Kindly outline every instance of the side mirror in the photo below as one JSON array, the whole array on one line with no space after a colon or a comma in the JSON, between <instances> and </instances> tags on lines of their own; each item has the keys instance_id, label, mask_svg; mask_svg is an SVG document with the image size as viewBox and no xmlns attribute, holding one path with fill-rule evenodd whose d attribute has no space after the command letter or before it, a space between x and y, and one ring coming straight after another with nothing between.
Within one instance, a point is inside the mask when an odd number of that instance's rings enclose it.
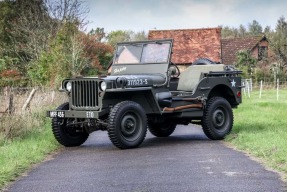
<instances>
[{"instance_id":1,"label":"side mirror","mask_svg":"<svg viewBox=\"0 0 287 192\"><path fill-rule=\"evenodd\" d=\"M174 76L177 72L176 68L173 66L172 65L169 69L171 75Z\"/></svg>"},{"instance_id":2,"label":"side mirror","mask_svg":"<svg viewBox=\"0 0 287 192\"><path fill-rule=\"evenodd\" d=\"M180 75L180 71L178 67L174 64L170 66L168 70L170 73L171 77L176 78L178 78Z\"/></svg>"}]
</instances>

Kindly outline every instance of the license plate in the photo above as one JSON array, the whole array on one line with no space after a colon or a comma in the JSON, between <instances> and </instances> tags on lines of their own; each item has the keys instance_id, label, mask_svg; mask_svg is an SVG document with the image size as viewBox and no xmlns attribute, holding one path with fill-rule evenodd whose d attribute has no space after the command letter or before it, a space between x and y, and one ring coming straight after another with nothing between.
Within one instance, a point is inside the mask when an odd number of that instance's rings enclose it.
<instances>
[{"instance_id":1,"label":"license plate","mask_svg":"<svg viewBox=\"0 0 287 192\"><path fill-rule=\"evenodd\" d=\"M49 115L51 118L56 118L56 117L60 118L64 118L65 116L65 112L63 111L51 111L50 110Z\"/></svg>"},{"instance_id":2,"label":"license plate","mask_svg":"<svg viewBox=\"0 0 287 192\"><path fill-rule=\"evenodd\" d=\"M127 85L128 87L139 86L146 86L150 84L148 80L149 79L144 78L140 78L138 79L128 79L127 81Z\"/></svg>"}]
</instances>

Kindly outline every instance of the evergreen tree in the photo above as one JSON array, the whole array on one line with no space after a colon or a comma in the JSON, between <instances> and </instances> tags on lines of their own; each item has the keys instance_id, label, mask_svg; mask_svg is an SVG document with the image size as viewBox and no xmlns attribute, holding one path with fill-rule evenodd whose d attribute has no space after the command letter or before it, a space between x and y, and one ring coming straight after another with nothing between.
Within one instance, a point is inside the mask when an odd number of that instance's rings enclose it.
<instances>
[{"instance_id":1,"label":"evergreen tree","mask_svg":"<svg viewBox=\"0 0 287 192\"><path fill-rule=\"evenodd\" d=\"M275 30L275 31L271 37L271 39L270 44L272 49L275 54L277 59L279 62L280 66L278 66L282 69L285 68L286 70L287 66L287 23L284 16L282 16L278 19L277 24Z\"/></svg>"},{"instance_id":2,"label":"evergreen tree","mask_svg":"<svg viewBox=\"0 0 287 192\"><path fill-rule=\"evenodd\" d=\"M241 24L239 27L238 31L239 35L239 37L245 37L247 33L247 30L245 26Z\"/></svg>"},{"instance_id":3,"label":"evergreen tree","mask_svg":"<svg viewBox=\"0 0 287 192\"><path fill-rule=\"evenodd\" d=\"M251 24L250 22L248 25L248 30L250 35L252 36L261 35L262 33L262 26L257 22L259 21L253 20Z\"/></svg>"}]
</instances>

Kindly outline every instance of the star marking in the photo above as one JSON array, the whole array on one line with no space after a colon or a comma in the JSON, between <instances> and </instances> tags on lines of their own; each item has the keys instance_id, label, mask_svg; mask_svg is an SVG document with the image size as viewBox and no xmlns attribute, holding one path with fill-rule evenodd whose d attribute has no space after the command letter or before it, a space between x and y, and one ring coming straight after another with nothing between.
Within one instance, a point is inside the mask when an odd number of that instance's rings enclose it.
<instances>
[{"instance_id":1,"label":"star marking","mask_svg":"<svg viewBox=\"0 0 287 192\"><path fill-rule=\"evenodd\" d=\"M234 81L234 78L231 82L231 86L234 87L235 87L236 81Z\"/></svg>"}]
</instances>

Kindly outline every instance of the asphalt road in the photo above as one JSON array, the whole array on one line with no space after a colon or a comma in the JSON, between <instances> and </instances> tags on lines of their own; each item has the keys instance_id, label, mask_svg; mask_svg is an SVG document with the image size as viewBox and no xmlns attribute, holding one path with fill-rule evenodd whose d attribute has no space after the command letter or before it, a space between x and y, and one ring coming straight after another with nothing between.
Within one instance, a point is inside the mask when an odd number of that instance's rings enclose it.
<instances>
[{"instance_id":1,"label":"asphalt road","mask_svg":"<svg viewBox=\"0 0 287 192\"><path fill-rule=\"evenodd\" d=\"M256 162L251 160L244 154L228 148L220 141L213 141L206 139L200 127L184 126L178 126L174 134L167 138L157 138L148 133L147 137L143 144L139 148L130 150L120 150L113 146L108 137L106 132L96 132L92 134L86 143L79 147L66 149L55 155L53 159L45 162L30 172L12 185L8 190L15 192L43 192L47 191L56 192L61 192L66 191L70 192L83 191L106 192L120 191L129 192L155 192L160 191L164 192L187 191L210 191L214 192L219 191L237 192L241 191L248 192L266 191L271 192L287 191L286 185L281 181L276 173L265 170L261 165Z\"/></svg>"}]
</instances>

